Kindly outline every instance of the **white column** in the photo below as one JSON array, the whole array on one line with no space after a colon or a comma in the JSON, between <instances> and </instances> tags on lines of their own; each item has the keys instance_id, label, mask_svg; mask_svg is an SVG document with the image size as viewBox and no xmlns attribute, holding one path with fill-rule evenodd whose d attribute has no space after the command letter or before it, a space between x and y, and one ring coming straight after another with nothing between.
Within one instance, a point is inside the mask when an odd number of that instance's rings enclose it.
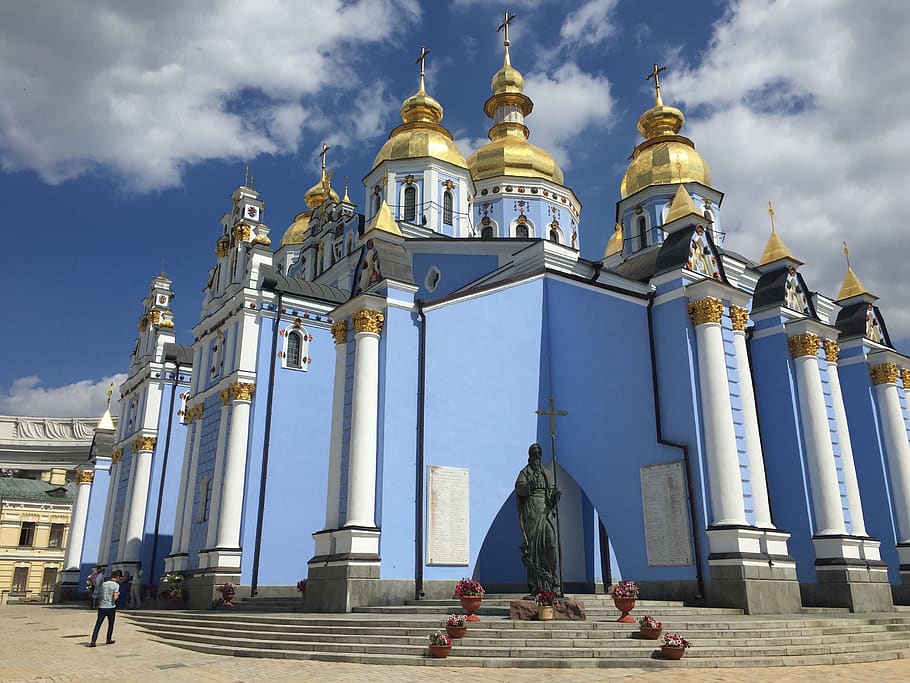
<instances>
[{"instance_id":1,"label":"white column","mask_svg":"<svg viewBox=\"0 0 910 683\"><path fill-rule=\"evenodd\" d=\"M218 523L217 549L236 550L240 548L240 535L243 501L244 479L248 441L250 408L256 384L237 382L232 387L233 406L231 416L231 428L226 452L220 511Z\"/></svg>"},{"instance_id":2,"label":"white column","mask_svg":"<svg viewBox=\"0 0 910 683\"><path fill-rule=\"evenodd\" d=\"M836 467L818 361L820 338L811 332L788 337L788 344L796 368L798 396L807 456L807 462L816 526L815 535L846 535L836 471Z\"/></svg>"},{"instance_id":3,"label":"white column","mask_svg":"<svg viewBox=\"0 0 910 683\"><path fill-rule=\"evenodd\" d=\"M898 523L898 543L910 543L910 465L910 446L899 400L897 387L898 369L896 363L883 363L870 367L882 426L889 469L893 501Z\"/></svg>"},{"instance_id":4,"label":"white column","mask_svg":"<svg viewBox=\"0 0 910 683\"><path fill-rule=\"evenodd\" d=\"M347 526L375 527L375 503L378 405L378 356L380 334L384 316L379 310L361 309L353 315L356 348L354 366L351 438L348 471Z\"/></svg>"},{"instance_id":5,"label":"white column","mask_svg":"<svg viewBox=\"0 0 910 683\"><path fill-rule=\"evenodd\" d=\"M227 388L220 391L220 397L222 405L220 417L218 438L217 439L215 464L212 479L212 490L209 508L209 514L205 550L211 549L217 545L218 523L220 519L223 473L226 460L226 446L228 434L227 429L231 398L231 389Z\"/></svg>"},{"instance_id":6,"label":"white column","mask_svg":"<svg viewBox=\"0 0 910 683\"><path fill-rule=\"evenodd\" d=\"M824 345L829 383L838 435L841 460L852 528L852 534L856 536L867 536L864 521L864 517L856 472L851 439L839 378L838 363L839 346L834 340L825 340Z\"/></svg>"},{"instance_id":7,"label":"white column","mask_svg":"<svg viewBox=\"0 0 910 683\"><path fill-rule=\"evenodd\" d=\"M117 493L119 487L120 467L123 449L119 448L113 451L111 457L111 463L108 473L110 478L100 545L97 564L107 566L111 560L110 551L112 539L113 523Z\"/></svg>"},{"instance_id":8,"label":"white column","mask_svg":"<svg viewBox=\"0 0 910 683\"><path fill-rule=\"evenodd\" d=\"M77 473L77 486L71 518L69 535L64 560L64 571L74 570L78 572L81 567L81 560L83 549L86 523L94 472L90 470L82 470Z\"/></svg>"},{"instance_id":9,"label":"white column","mask_svg":"<svg viewBox=\"0 0 910 683\"><path fill-rule=\"evenodd\" d=\"M699 368L699 380L703 404L701 410L705 433L705 446L712 515L711 525L747 525L744 509L743 493L736 439L733 422L721 327L720 323L723 312L723 301L712 297L689 302L689 312L695 326Z\"/></svg>"},{"instance_id":10,"label":"white column","mask_svg":"<svg viewBox=\"0 0 910 683\"><path fill-rule=\"evenodd\" d=\"M152 454L155 448L157 441L156 437L141 436L132 442L132 492L130 496L129 505L126 509L125 538L121 538L120 545L119 560L125 562L137 562L141 560L141 548L145 527L145 521L149 490L152 461Z\"/></svg>"},{"instance_id":11,"label":"white column","mask_svg":"<svg viewBox=\"0 0 910 683\"><path fill-rule=\"evenodd\" d=\"M766 481L766 477L749 359L745 336L745 328L748 321L748 310L737 306L730 306L730 314L733 325L733 333L736 362L738 371L743 418L744 433L750 476L753 506L755 517L755 526L766 529L773 529Z\"/></svg>"}]
</instances>

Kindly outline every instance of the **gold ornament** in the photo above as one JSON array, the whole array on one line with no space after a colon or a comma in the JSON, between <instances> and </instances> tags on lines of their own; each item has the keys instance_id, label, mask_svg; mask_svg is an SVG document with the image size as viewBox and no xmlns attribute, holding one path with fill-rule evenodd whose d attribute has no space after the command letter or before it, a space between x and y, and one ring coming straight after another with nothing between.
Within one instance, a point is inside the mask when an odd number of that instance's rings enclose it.
<instances>
[{"instance_id":1,"label":"gold ornament","mask_svg":"<svg viewBox=\"0 0 910 683\"><path fill-rule=\"evenodd\" d=\"M231 389L234 400L250 401L255 391L255 384L253 383L236 382Z\"/></svg>"},{"instance_id":2,"label":"gold ornament","mask_svg":"<svg viewBox=\"0 0 910 683\"><path fill-rule=\"evenodd\" d=\"M161 319L161 315L160 311L156 310L152 310L148 312L148 323L154 325L160 324Z\"/></svg>"},{"instance_id":3,"label":"gold ornament","mask_svg":"<svg viewBox=\"0 0 910 683\"><path fill-rule=\"evenodd\" d=\"M729 312L734 331L745 331L745 329L749 319L749 314L747 309L737 306L731 306Z\"/></svg>"},{"instance_id":4,"label":"gold ornament","mask_svg":"<svg viewBox=\"0 0 910 683\"><path fill-rule=\"evenodd\" d=\"M204 404L200 403L195 406L195 420L201 420L203 416L204 408Z\"/></svg>"},{"instance_id":5,"label":"gold ornament","mask_svg":"<svg viewBox=\"0 0 910 683\"><path fill-rule=\"evenodd\" d=\"M252 241L253 244L268 246L270 246L271 242L270 238L265 235L257 235Z\"/></svg>"},{"instance_id":6,"label":"gold ornament","mask_svg":"<svg viewBox=\"0 0 910 683\"><path fill-rule=\"evenodd\" d=\"M334 323L331 328L331 332L333 336L335 344L343 344L347 342L348 328L346 320L341 320Z\"/></svg>"},{"instance_id":7,"label":"gold ornament","mask_svg":"<svg viewBox=\"0 0 910 683\"><path fill-rule=\"evenodd\" d=\"M874 385L890 383L896 384L898 379L899 371L898 367L895 363L888 362L869 367L869 371Z\"/></svg>"},{"instance_id":8,"label":"gold ornament","mask_svg":"<svg viewBox=\"0 0 910 683\"><path fill-rule=\"evenodd\" d=\"M148 319L147 315L143 314L139 319L138 327L140 332L145 332L148 328Z\"/></svg>"},{"instance_id":9,"label":"gold ornament","mask_svg":"<svg viewBox=\"0 0 910 683\"><path fill-rule=\"evenodd\" d=\"M231 395L231 390L228 388L221 390L220 395L222 406L226 406L230 403Z\"/></svg>"},{"instance_id":10,"label":"gold ornament","mask_svg":"<svg viewBox=\"0 0 910 683\"><path fill-rule=\"evenodd\" d=\"M217 242L216 247L216 254L219 258L227 256L229 252L229 243L226 239L222 239Z\"/></svg>"},{"instance_id":11,"label":"gold ornament","mask_svg":"<svg viewBox=\"0 0 910 683\"><path fill-rule=\"evenodd\" d=\"M690 302L688 306L688 312L696 327L708 323L720 323L723 315L723 302L719 299L712 297L706 297L706 298Z\"/></svg>"},{"instance_id":12,"label":"gold ornament","mask_svg":"<svg viewBox=\"0 0 910 683\"><path fill-rule=\"evenodd\" d=\"M92 484L94 476L94 471L81 471L77 473L76 480L78 484Z\"/></svg>"},{"instance_id":13,"label":"gold ornament","mask_svg":"<svg viewBox=\"0 0 910 683\"><path fill-rule=\"evenodd\" d=\"M817 356L821 343L820 337L813 333L807 333L796 335L789 337L787 341L790 352L793 358L797 358L805 356Z\"/></svg>"},{"instance_id":14,"label":"gold ornament","mask_svg":"<svg viewBox=\"0 0 910 683\"><path fill-rule=\"evenodd\" d=\"M238 224L234 229L232 234L232 238L236 241L249 241L251 233L250 226L245 224Z\"/></svg>"},{"instance_id":15,"label":"gold ornament","mask_svg":"<svg viewBox=\"0 0 910 683\"><path fill-rule=\"evenodd\" d=\"M141 436L134 440L132 444L132 448L134 452L149 451L154 451L157 441L156 437Z\"/></svg>"},{"instance_id":16,"label":"gold ornament","mask_svg":"<svg viewBox=\"0 0 910 683\"><path fill-rule=\"evenodd\" d=\"M901 376L905 392L910 391L910 369L905 368L901 370Z\"/></svg>"},{"instance_id":17,"label":"gold ornament","mask_svg":"<svg viewBox=\"0 0 910 683\"><path fill-rule=\"evenodd\" d=\"M839 355L839 344L833 340L825 339L824 344L825 356L828 363L837 363Z\"/></svg>"},{"instance_id":18,"label":"gold ornament","mask_svg":"<svg viewBox=\"0 0 910 683\"><path fill-rule=\"evenodd\" d=\"M123 453L123 449L121 448L112 451L111 458L112 465L114 463L119 463L122 459Z\"/></svg>"},{"instance_id":19,"label":"gold ornament","mask_svg":"<svg viewBox=\"0 0 910 683\"><path fill-rule=\"evenodd\" d=\"M352 317L355 333L366 332L380 334L382 329L384 319L383 312L371 309L359 309Z\"/></svg>"}]
</instances>

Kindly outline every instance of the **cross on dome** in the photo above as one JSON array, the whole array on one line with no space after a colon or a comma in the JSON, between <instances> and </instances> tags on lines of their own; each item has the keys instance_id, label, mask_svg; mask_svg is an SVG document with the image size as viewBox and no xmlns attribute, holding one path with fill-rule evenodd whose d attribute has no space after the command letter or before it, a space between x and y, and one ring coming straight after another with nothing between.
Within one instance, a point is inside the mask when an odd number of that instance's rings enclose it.
<instances>
[{"instance_id":1,"label":"cross on dome","mask_svg":"<svg viewBox=\"0 0 910 683\"><path fill-rule=\"evenodd\" d=\"M431 52L424 46L422 46L420 55L415 63L420 64L420 70L419 75L420 79L419 86L419 91L424 93L425 89L424 81L425 73L425 58Z\"/></svg>"},{"instance_id":2,"label":"cross on dome","mask_svg":"<svg viewBox=\"0 0 910 683\"><path fill-rule=\"evenodd\" d=\"M646 77L646 80L654 80L656 95L656 106L663 106L663 104L660 92L659 75L662 72L666 70L666 67L659 67L657 63L654 63L652 72Z\"/></svg>"},{"instance_id":3,"label":"cross on dome","mask_svg":"<svg viewBox=\"0 0 910 683\"><path fill-rule=\"evenodd\" d=\"M517 17L517 13L509 14L508 9L504 13L504 19L497 29L497 32L502 31L504 32L504 39L503 43L505 48L505 59L506 65L510 63L509 47L510 43L508 30L509 30L509 23Z\"/></svg>"}]
</instances>

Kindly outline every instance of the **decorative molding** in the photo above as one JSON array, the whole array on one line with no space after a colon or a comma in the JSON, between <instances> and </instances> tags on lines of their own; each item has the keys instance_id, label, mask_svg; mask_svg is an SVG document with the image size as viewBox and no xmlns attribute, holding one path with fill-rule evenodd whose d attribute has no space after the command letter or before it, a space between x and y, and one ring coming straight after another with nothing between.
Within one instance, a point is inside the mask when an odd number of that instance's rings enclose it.
<instances>
[{"instance_id":1,"label":"decorative molding","mask_svg":"<svg viewBox=\"0 0 910 683\"><path fill-rule=\"evenodd\" d=\"M333 336L335 345L347 343L348 327L346 320L339 320L334 323L331 328L331 332Z\"/></svg>"},{"instance_id":2,"label":"decorative molding","mask_svg":"<svg viewBox=\"0 0 910 683\"><path fill-rule=\"evenodd\" d=\"M745 329L749 320L749 314L748 310L742 307L731 305L729 311L729 313L734 331L745 331Z\"/></svg>"},{"instance_id":3,"label":"decorative molding","mask_svg":"<svg viewBox=\"0 0 910 683\"><path fill-rule=\"evenodd\" d=\"M234 401L250 401L255 391L255 383L236 382L232 385L231 390Z\"/></svg>"},{"instance_id":4,"label":"decorative molding","mask_svg":"<svg viewBox=\"0 0 910 683\"><path fill-rule=\"evenodd\" d=\"M152 325L156 325L160 324L161 320L161 312L158 310L152 310L148 312L148 323Z\"/></svg>"},{"instance_id":5,"label":"decorative molding","mask_svg":"<svg viewBox=\"0 0 910 683\"><path fill-rule=\"evenodd\" d=\"M77 484L92 484L94 477L94 471L81 471L77 473L76 480Z\"/></svg>"},{"instance_id":6,"label":"decorative molding","mask_svg":"<svg viewBox=\"0 0 910 683\"><path fill-rule=\"evenodd\" d=\"M905 391L910 391L910 369L905 368L901 370L901 374L903 385Z\"/></svg>"},{"instance_id":7,"label":"decorative molding","mask_svg":"<svg viewBox=\"0 0 910 683\"><path fill-rule=\"evenodd\" d=\"M719 324L722 318L724 306L722 300L712 297L705 297L707 298L691 301L688 306L688 312L696 327L704 324L711 323Z\"/></svg>"},{"instance_id":8,"label":"decorative molding","mask_svg":"<svg viewBox=\"0 0 910 683\"><path fill-rule=\"evenodd\" d=\"M148 328L148 319L147 315L143 314L139 319L138 323L138 327L140 332L146 332Z\"/></svg>"},{"instance_id":9,"label":"decorative molding","mask_svg":"<svg viewBox=\"0 0 910 683\"><path fill-rule=\"evenodd\" d=\"M889 383L896 384L898 379L899 369L895 362L887 362L871 366L869 370L874 385L884 384Z\"/></svg>"},{"instance_id":10,"label":"decorative molding","mask_svg":"<svg viewBox=\"0 0 910 683\"><path fill-rule=\"evenodd\" d=\"M837 342L826 338L823 343L824 345L825 355L827 362L836 364L838 361L840 348Z\"/></svg>"},{"instance_id":11,"label":"decorative molding","mask_svg":"<svg viewBox=\"0 0 910 683\"><path fill-rule=\"evenodd\" d=\"M157 443L157 437L143 436L135 439L132 443L132 448L134 452L145 451L153 451Z\"/></svg>"},{"instance_id":12,"label":"decorative molding","mask_svg":"<svg viewBox=\"0 0 910 683\"><path fill-rule=\"evenodd\" d=\"M123 455L123 448L119 448L112 451L111 460L112 464L121 462Z\"/></svg>"},{"instance_id":13,"label":"decorative molding","mask_svg":"<svg viewBox=\"0 0 910 683\"><path fill-rule=\"evenodd\" d=\"M355 333L367 332L377 334L381 334L384 319L383 312L371 309L361 309L353 314L352 321L354 325Z\"/></svg>"},{"instance_id":14,"label":"decorative molding","mask_svg":"<svg viewBox=\"0 0 910 683\"><path fill-rule=\"evenodd\" d=\"M201 420L203 416L205 406L204 403L200 403L195 406L195 420Z\"/></svg>"},{"instance_id":15,"label":"decorative molding","mask_svg":"<svg viewBox=\"0 0 910 683\"><path fill-rule=\"evenodd\" d=\"M806 333L788 337L787 343L791 354L793 358L797 358L805 356L817 356L819 350L821 346L821 340L818 335L811 333Z\"/></svg>"},{"instance_id":16,"label":"decorative molding","mask_svg":"<svg viewBox=\"0 0 910 683\"><path fill-rule=\"evenodd\" d=\"M269 237L265 235L257 235L252 241L253 244L260 245L269 246L271 245L271 241Z\"/></svg>"},{"instance_id":17,"label":"decorative molding","mask_svg":"<svg viewBox=\"0 0 910 683\"><path fill-rule=\"evenodd\" d=\"M220 396L222 406L226 406L229 405L231 398L231 388L221 389Z\"/></svg>"},{"instance_id":18,"label":"decorative molding","mask_svg":"<svg viewBox=\"0 0 910 683\"><path fill-rule=\"evenodd\" d=\"M218 258L224 257L228 255L230 246L228 241L225 239L221 239L216 244L216 254Z\"/></svg>"},{"instance_id":19,"label":"decorative molding","mask_svg":"<svg viewBox=\"0 0 910 683\"><path fill-rule=\"evenodd\" d=\"M238 224L234 229L232 234L232 238L236 241L250 241L251 230L249 225L243 224Z\"/></svg>"}]
</instances>

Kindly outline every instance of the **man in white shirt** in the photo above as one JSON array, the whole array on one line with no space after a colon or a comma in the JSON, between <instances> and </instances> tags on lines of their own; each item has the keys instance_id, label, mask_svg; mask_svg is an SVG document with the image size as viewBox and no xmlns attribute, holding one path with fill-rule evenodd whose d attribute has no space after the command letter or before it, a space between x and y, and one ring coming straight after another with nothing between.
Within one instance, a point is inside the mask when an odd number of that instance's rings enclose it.
<instances>
[{"instance_id":1,"label":"man in white shirt","mask_svg":"<svg viewBox=\"0 0 910 683\"><path fill-rule=\"evenodd\" d=\"M135 571L132 578L129 600L128 604L128 608L133 609L137 609L141 608L141 587L143 572L141 563L137 563Z\"/></svg>"},{"instance_id":2,"label":"man in white shirt","mask_svg":"<svg viewBox=\"0 0 910 683\"><path fill-rule=\"evenodd\" d=\"M108 619L108 626L106 644L114 644L116 641L112 640L116 610L116 602L119 597L119 591L122 574L121 570L114 570L110 580L106 581L101 585L97 620L92 635L89 647L96 647L96 642L103 620Z\"/></svg>"}]
</instances>

